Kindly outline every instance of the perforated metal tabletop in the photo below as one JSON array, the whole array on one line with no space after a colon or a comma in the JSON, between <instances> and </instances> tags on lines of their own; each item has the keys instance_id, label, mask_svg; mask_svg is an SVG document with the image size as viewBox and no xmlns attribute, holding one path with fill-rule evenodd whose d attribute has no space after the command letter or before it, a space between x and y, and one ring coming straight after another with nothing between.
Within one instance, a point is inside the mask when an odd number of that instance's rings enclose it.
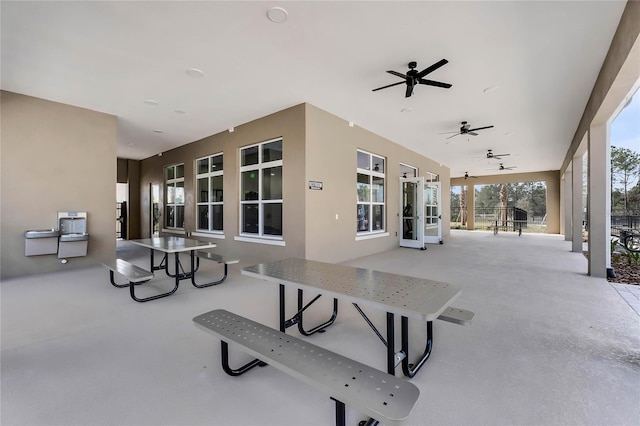
<instances>
[{"instance_id":1,"label":"perforated metal tabletop","mask_svg":"<svg viewBox=\"0 0 640 426\"><path fill-rule=\"evenodd\" d=\"M271 282L293 286L305 290L309 290L364 306L368 306L404 316L429 321L435 320L461 292L461 286L454 284L348 266L294 258L250 266L242 269L242 274Z\"/></svg>"},{"instance_id":2,"label":"perforated metal tabletop","mask_svg":"<svg viewBox=\"0 0 640 426\"><path fill-rule=\"evenodd\" d=\"M147 248L167 253L172 253L185 252L202 249L215 248L217 244L208 242L196 240L188 238L168 236L170 237L157 237L151 238L130 240L130 242Z\"/></svg>"}]
</instances>

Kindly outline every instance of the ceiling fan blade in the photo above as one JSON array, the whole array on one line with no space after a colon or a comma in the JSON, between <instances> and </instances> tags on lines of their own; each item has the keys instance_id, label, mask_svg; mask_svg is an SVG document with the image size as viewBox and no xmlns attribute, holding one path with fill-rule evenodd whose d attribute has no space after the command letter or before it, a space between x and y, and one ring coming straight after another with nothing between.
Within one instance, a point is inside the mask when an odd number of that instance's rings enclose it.
<instances>
[{"instance_id":1,"label":"ceiling fan blade","mask_svg":"<svg viewBox=\"0 0 640 426\"><path fill-rule=\"evenodd\" d=\"M453 135L446 138L446 139L450 139L460 134L458 131L457 133Z\"/></svg>"},{"instance_id":2,"label":"ceiling fan blade","mask_svg":"<svg viewBox=\"0 0 640 426\"><path fill-rule=\"evenodd\" d=\"M440 82L421 78L421 79L418 80L419 84L422 84L434 86L444 88L448 88L452 87L452 85L447 83L444 83Z\"/></svg>"},{"instance_id":3,"label":"ceiling fan blade","mask_svg":"<svg viewBox=\"0 0 640 426\"><path fill-rule=\"evenodd\" d=\"M474 131L467 131L466 134L473 135L473 136L477 136L479 134L472 132Z\"/></svg>"},{"instance_id":4,"label":"ceiling fan blade","mask_svg":"<svg viewBox=\"0 0 640 426\"><path fill-rule=\"evenodd\" d=\"M480 127L478 128L470 129L470 131L474 131L487 129L495 127L492 125L490 126Z\"/></svg>"},{"instance_id":5,"label":"ceiling fan blade","mask_svg":"<svg viewBox=\"0 0 640 426\"><path fill-rule=\"evenodd\" d=\"M456 133L456 134L460 132L458 131L455 131L451 132L442 132L437 134L449 134Z\"/></svg>"},{"instance_id":6,"label":"ceiling fan blade","mask_svg":"<svg viewBox=\"0 0 640 426\"><path fill-rule=\"evenodd\" d=\"M388 85L374 89L372 89L372 91L376 91L387 88L394 86L400 85L401 84L405 84L405 82L403 81L400 82Z\"/></svg>"},{"instance_id":7,"label":"ceiling fan blade","mask_svg":"<svg viewBox=\"0 0 640 426\"><path fill-rule=\"evenodd\" d=\"M412 95L414 86L408 84L407 87L405 97L410 97Z\"/></svg>"},{"instance_id":8,"label":"ceiling fan blade","mask_svg":"<svg viewBox=\"0 0 640 426\"><path fill-rule=\"evenodd\" d=\"M392 70L388 70L387 73L397 76L401 78L406 79L407 77L406 75Z\"/></svg>"},{"instance_id":9,"label":"ceiling fan blade","mask_svg":"<svg viewBox=\"0 0 640 426\"><path fill-rule=\"evenodd\" d=\"M493 154L493 158L501 157L506 156L512 155L510 154Z\"/></svg>"},{"instance_id":10,"label":"ceiling fan blade","mask_svg":"<svg viewBox=\"0 0 640 426\"><path fill-rule=\"evenodd\" d=\"M417 74L417 78L421 78L448 63L448 61L449 60L443 59L442 60L426 68Z\"/></svg>"}]
</instances>

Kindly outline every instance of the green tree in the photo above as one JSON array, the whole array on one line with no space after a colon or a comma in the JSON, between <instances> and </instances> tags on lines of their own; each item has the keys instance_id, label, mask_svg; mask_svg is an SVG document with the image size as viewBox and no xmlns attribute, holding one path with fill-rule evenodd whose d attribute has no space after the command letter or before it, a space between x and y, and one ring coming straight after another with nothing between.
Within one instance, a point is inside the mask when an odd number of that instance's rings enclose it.
<instances>
[{"instance_id":1,"label":"green tree","mask_svg":"<svg viewBox=\"0 0 640 426\"><path fill-rule=\"evenodd\" d=\"M623 207L626 212L629 208L629 189L640 175L640 154L634 152L630 149L613 146L611 148L611 174L612 196L612 205L614 204L613 195L614 184L621 185L623 196Z\"/></svg>"}]
</instances>

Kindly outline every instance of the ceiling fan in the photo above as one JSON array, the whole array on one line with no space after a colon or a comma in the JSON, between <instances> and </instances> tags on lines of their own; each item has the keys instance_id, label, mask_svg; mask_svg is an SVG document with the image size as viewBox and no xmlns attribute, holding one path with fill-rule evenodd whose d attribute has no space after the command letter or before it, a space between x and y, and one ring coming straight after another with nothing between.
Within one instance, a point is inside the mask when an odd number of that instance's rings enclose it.
<instances>
[{"instance_id":1,"label":"ceiling fan","mask_svg":"<svg viewBox=\"0 0 640 426\"><path fill-rule=\"evenodd\" d=\"M439 134L445 134L456 133L446 138L447 139L449 139L459 135L463 135L466 134L475 136L479 135L478 134L474 132L478 131L495 127L493 125L475 128L471 129L470 126L467 121L462 121L461 126L459 130L454 132L444 132Z\"/></svg>"},{"instance_id":2,"label":"ceiling fan","mask_svg":"<svg viewBox=\"0 0 640 426\"><path fill-rule=\"evenodd\" d=\"M512 170L518 167L516 166L505 167L503 164L504 163L500 163L499 167L496 169L486 169L489 170L499 171L508 170Z\"/></svg>"},{"instance_id":3,"label":"ceiling fan","mask_svg":"<svg viewBox=\"0 0 640 426\"><path fill-rule=\"evenodd\" d=\"M491 149L488 149L486 154L484 155L486 156L479 157L475 157L473 158L484 159L490 159L501 160L502 158L503 157L511 155L512 154L507 153L501 154L494 154Z\"/></svg>"},{"instance_id":4,"label":"ceiling fan","mask_svg":"<svg viewBox=\"0 0 640 426\"><path fill-rule=\"evenodd\" d=\"M399 82L374 89L371 91L375 91L402 84L407 84L405 97L410 97L413 93L414 87L419 84L428 85L444 88L449 88L453 85L446 83L424 79L423 77L448 63L447 59L442 59L442 60L430 66L419 72L415 69L417 66L417 62L413 61L408 63L409 70L406 75L395 71L389 70L386 72L406 80L402 82Z\"/></svg>"},{"instance_id":5,"label":"ceiling fan","mask_svg":"<svg viewBox=\"0 0 640 426\"><path fill-rule=\"evenodd\" d=\"M470 176L467 171L466 173L465 171L464 178L466 181L469 178L477 178L477 176Z\"/></svg>"}]
</instances>

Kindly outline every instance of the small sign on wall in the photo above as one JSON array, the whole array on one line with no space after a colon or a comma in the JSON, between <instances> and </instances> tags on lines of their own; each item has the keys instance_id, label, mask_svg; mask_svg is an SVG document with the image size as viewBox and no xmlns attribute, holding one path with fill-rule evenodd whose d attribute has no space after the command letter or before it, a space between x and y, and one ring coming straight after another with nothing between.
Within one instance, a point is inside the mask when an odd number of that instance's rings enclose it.
<instances>
[{"instance_id":1,"label":"small sign on wall","mask_svg":"<svg viewBox=\"0 0 640 426\"><path fill-rule=\"evenodd\" d=\"M314 190L322 190L323 188L323 183L318 181L309 181L309 189Z\"/></svg>"}]
</instances>

